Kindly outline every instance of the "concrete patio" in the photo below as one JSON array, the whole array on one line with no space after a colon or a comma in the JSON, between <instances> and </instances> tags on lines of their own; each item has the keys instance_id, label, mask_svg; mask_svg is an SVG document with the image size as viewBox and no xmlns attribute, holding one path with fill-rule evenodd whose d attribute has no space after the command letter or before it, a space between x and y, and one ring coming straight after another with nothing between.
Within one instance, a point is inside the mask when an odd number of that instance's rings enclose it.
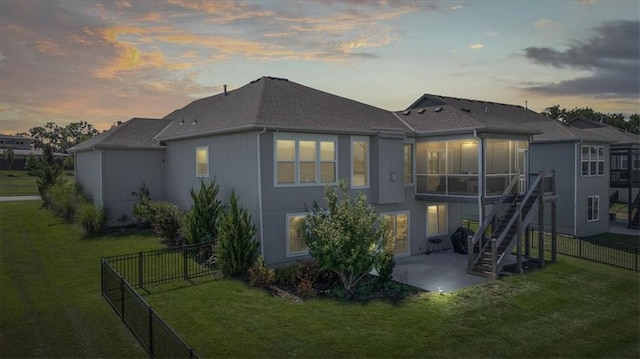
<instances>
[{"instance_id":1,"label":"concrete patio","mask_svg":"<svg viewBox=\"0 0 640 359\"><path fill-rule=\"evenodd\" d=\"M491 281L491 279L473 275L467 273L467 262L468 258L466 255L455 253L450 249L430 254L422 254L396 259L396 264L393 273L393 279L397 281L402 282L433 292L437 292L441 289L444 293L463 288L477 285Z\"/></svg>"}]
</instances>

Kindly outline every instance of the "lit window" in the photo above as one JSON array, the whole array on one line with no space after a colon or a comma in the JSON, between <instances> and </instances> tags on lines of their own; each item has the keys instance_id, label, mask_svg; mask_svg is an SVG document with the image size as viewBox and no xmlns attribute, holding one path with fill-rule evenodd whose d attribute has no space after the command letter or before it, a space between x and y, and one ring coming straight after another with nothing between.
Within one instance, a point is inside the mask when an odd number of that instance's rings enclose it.
<instances>
[{"instance_id":1,"label":"lit window","mask_svg":"<svg viewBox=\"0 0 640 359\"><path fill-rule=\"evenodd\" d=\"M413 184L413 144L404 144L403 165L403 175L405 184Z\"/></svg>"},{"instance_id":2,"label":"lit window","mask_svg":"<svg viewBox=\"0 0 640 359\"><path fill-rule=\"evenodd\" d=\"M208 153L208 147L196 147L196 177L209 177Z\"/></svg>"},{"instance_id":3,"label":"lit window","mask_svg":"<svg viewBox=\"0 0 640 359\"><path fill-rule=\"evenodd\" d=\"M447 223L446 204L435 204L431 205L427 205L427 235L429 236L445 234L447 233Z\"/></svg>"},{"instance_id":4,"label":"lit window","mask_svg":"<svg viewBox=\"0 0 640 359\"><path fill-rule=\"evenodd\" d=\"M275 173L275 181L276 185L290 185L332 183L336 182L336 170L337 166L336 159L336 140L334 136L324 136L320 139L316 136L312 136L289 134L279 134L275 141L276 164Z\"/></svg>"},{"instance_id":5,"label":"lit window","mask_svg":"<svg viewBox=\"0 0 640 359\"><path fill-rule=\"evenodd\" d=\"M352 168L351 183L351 187L368 187L369 183L368 181L369 175L369 139L365 137L353 137L351 143L351 170Z\"/></svg>"},{"instance_id":6,"label":"lit window","mask_svg":"<svg viewBox=\"0 0 640 359\"><path fill-rule=\"evenodd\" d=\"M581 170L582 176L589 176L604 175L604 171L605 153L603 146L582 146L581 165Z\"/></svg>"},{"instance_id":7,"label":"lit window","mask_svg":"<svg viewBox=\"0 0 640 359\"><path fill-rule=\"evenodd\" d=\"M587 220L588 222L593 221L598 221L599 219L599 196L588 196L587 199Z\"/></svg>"},{"instance_id":8,"label":"lit window","mask_svg":"<svg viewBox=\"0 0 640 359\"><path fill-rule=\"evenodd\" d=\"M308 248L304 242L305 224L305 220L306 216L301 214L295 214L291 215L287 215L287 257L293 256L304 255L308 254Z\"/></svg>"},{"instance_id":9,"label":"lit window","mask_svg":"<svg viewBox=\"0 0 640 359\"><path fill-rule=\"evenodd\" d=\"M409 254L409 212L402 212L400 213L384 213L382 214L386 220L389 229L388 234L394 241L394 254L397 255Z\"/></svg>"}]
</instances>

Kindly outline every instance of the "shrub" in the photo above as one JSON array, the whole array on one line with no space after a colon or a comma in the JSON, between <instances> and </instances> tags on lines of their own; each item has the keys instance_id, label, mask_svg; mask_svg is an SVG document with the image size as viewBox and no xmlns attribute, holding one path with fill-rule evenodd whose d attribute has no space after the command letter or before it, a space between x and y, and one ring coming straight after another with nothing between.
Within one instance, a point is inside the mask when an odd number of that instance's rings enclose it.
<instances>
[{"instance_id":1,"label":"shrub","mask_svg":"<svg viewBox=\"0 0 640 359\"><path fill-rule=\"evenodd\" d=\"M53 155L53 150L49 144L45 144L43 148L43 153L36 171L36 176L38 176L37 185L38 190L43 202L43 207L48 208L50 204L50 202L46 195L48 188L56 183L63 170L55 162Z\"/></svg>"},{"instance_id":2,"label":"shrub","mask_svg":"<svg viewBox=\"0 0 640 359\"><path fill-rule=\"evenodd\" d=\"M49 204L48 206L54 213L54 214L63 219L68 223L72 223L80 206L86 201L78 189L74 184L64 180L59 180L47 187L44 197Z\"/></svg>"},{"instance_id":3,"label":"shrub","mask_svg":"<svg viewBox=\"0 0 640 359\"><path fill-rule=\"evenodd\" d=\"M337 274L347 292L351 290L357 282L372 270L379 254L376 250L379 241L385 234L386 223L376 215L374 208L367 203L365 195L359 191L354 199L349 196L348 189L348 182L341 180L338 184L338 188L326 186L324 197L328 206L326 210L320 208L316 202L311 213L307 213L306 220L307 233L305 241L309 248L310 253L318 262L323 269L331 270Z\"/></svg>"},{"instance_id":4,"label":"shrub","mask_svg":"<svg viewBox=\"0 0 640 359\"><path fill-rule=\"evenodd\" d=\"M314 282L311 280L306 278L302 278L299 283L297 287L297 294L299 297L306 298L310 298L315 297L317 293L314 287Z\"/></svg>"},{"instance_id":5,"label":"shrub","mask_svg":"<svg viewBox=\"0 0 640 359\"><path fill-rule=\"evenodd\" d=\"M248 270L249 282L250 285L264 288L268 288L275 280L275 271L266 267L264 260L262 256L258 256L258 257L254 265Z\"/></svg>"},{"instance_id":6,"label":"shrub","mask_svg":"<svg viewBox=\"0 0 640 359\"><path fill-rule=\"evenodd\" d=\"M65 157L62 164L64 169L67 170L73 170L74 168L74 160L73 156L67 156L69 157Z\"/></svg>"},{"instance_id":7,"label":"shrub","mask_svg":"<svg viewBox=\"0 0 640 359\"><path fill-rule=\"evenodd\" d=\"M106 215L104 211L93 204L88 202L84 202L79 208L77 217L78 221L85 231L87 235L93 235L101 233L104 230L106 221Z\"/></svg>"},{"instance_id":8,"label":"shrub","mask_svg":"<svg viewBox=\"0 0 640 359\"><path fill-rule=\"evenodd\" d=\"M28 174L32 176L36 176L39 170L40 163L37 158L33 153L30 153L27 158L25 164L25 168Z\"/></svg>"},{"instance_id":9,"label":"shrub","mask_svg":"<svg viewBox=\"0 0 640 359\"><path fill-rule=\"evenodd\" d=\"M383 239L378 242L376 261L374 265L377 272L379 281L383 283L391 281L393 276L393 270L395 266L394 251L395 242L393 236L391 236L388 230L388 224L385 228L385 232L381 238Z\"/></svg>"},{"instance_id":10,"label":"shrub","mask_svg":"<svg viewBox=\"0 0 640 359\"><path fill-rule=\"evenodd\" d=\"M165 244L171 247L178 246L183 244L182 231L184 216L182 211L178 207L167 202L150 202L151 212L154 214L152 218L152 227L156 234L157 234L165 240Z\"/></svg>"},{"instance_id":11,"label":"shrub","mask_svg":"<svg viewBox=\"0 0 640 359\"><path fill-rule=\"evenodd\" d=\"M204 242L216 239L217 235L216 224L218 216L222 207L222 203L217 198L219 191L219 187L216 183L215 177L211 182L205 183L201 178L200 183L200 190L196 192L192 189L189 191L194 203L190 210L185 214L185 235L188 243L192 244Z\"/></svg>"},{"instance_id":12,"label":"shrub","mask_svg":"<svg viewBox=\"0 0 640 359\"><path fill-rule=\"evenodd\" d=\"M138 198L139 201L133 205L132 210L132 215L134 219L138 222L138 226L142 228L151 228L152 224L155 220L155 214L153 204L150 198L150 193L144 181L138 192L132 192L132 195Z\"/></svg>"},{"instance_id":13,"label":"shrub","mask_svg":"<svg viewBox=\"0 0 640 359\"><path fill-rule=\"evenodd\" d=\"M223 210L217 223L218 240L216 250L218 255L217 259L221 270L225 276L235 276L246 273L256 259L258 250L258 244L254 237L256 229L248 212L238 204L238 198L233 190L230 197L229 204Z\"/></svg>"},{"instance_id":14,"label":"shrub","mask_svg":"<svg viewBox=\"0 0 640 359\"><path fill-rule=\"evenodd\" d=\"M276 268L275 271L275 279L277 284L288 287L295 288L299 282L300 268L300 263L295 263L288 266Z\"/></svg>"}]
</instances>

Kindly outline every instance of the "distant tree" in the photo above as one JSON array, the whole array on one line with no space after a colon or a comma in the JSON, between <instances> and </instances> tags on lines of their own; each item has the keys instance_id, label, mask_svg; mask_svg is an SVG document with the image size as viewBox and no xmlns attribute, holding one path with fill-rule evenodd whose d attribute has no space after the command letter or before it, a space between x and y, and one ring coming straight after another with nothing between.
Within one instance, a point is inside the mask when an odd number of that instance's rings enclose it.
<instances>
[{"instance_id":1,"label":"distant tree","mask_svg":"<svg viewBox=\"0 0 640 359\"><path fill-rule=\"evenodd\" d=\"M9 146L5 151L5 155L7 159L9 167L9 173L13 168L13 167L15 159L15 155L13 149Z\"/></svg>"},{"instance_id":2,"label":"distant tree","mask_svg":"<svg viewBox=\"0 0 640 359\"><path fill-rule=\"evenodd\" d=\"M541 113L546 116L550 118L558 120L563 122L565 121L566 111L563 107L561 110L559 105L555 105L544 109Z\"/></svg>"},{"instance_id":3,"label":"distant tree","mask_svg":"<svg viewBox=\"0 0 640 359\"><path fill-rule=\"evenodd\" d=\"M541 113L546 116L563 122L568 122L578 117L593 121L599 122L619 128L635 134L640 134L640 119L637 113L630 116L628 121L622 113L604 113L595 111L588 107L580 108L576 108L569 110L562 108L558 105L555 105L544 109Z\"/></svg>"},{"instance_id":4,"label":"distant tree","mask_svg":"<svg viewBox=\"0 0 640 359\"><path fill-rule=\"evenodd\" d=\"M632 133L639 134L640 134L640 115L636 113L630 116L628 123L628 131Z\"/></svg>"},{"instance_id":5,"label":"distant tree","mask_svg":"<svg viewBox=\"0 0 640 359\"><path fill-rule=\"evenodd\" d=\"M86 121L70 122L67 126L62 127L52 122L48 122L42 126L37 126L30 129L28 133L20 133L16 135L27 135L34 139L33 145L34 149L43 149L45 144L51 145L53 152L65 152L71 147L99 134L99 131Z\"/></svg>"}]
</instances>

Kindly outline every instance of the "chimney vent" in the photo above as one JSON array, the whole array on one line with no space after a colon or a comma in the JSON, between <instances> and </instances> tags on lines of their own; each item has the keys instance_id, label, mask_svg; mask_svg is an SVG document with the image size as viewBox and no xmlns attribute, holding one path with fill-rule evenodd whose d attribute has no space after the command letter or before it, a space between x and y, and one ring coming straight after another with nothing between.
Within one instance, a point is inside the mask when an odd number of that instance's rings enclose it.
<instances>
[{"instance_id":1,"label":"chimney vent","mask_svg":"<svg viewBox=\"0 0 640 359\"><path fill-rule=\"evenodd\" d=\"M224 96L227 96L228 94L227 90L227 86L225 83L223 86L224 92Z\"/></svg>"}]
</instances>

